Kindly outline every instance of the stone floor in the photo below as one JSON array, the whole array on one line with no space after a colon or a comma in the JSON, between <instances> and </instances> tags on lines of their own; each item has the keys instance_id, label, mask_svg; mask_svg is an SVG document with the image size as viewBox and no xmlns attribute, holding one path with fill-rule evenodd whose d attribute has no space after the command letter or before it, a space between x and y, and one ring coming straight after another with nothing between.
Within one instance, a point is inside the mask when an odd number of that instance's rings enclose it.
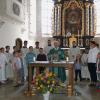
<instances>
[{"instance_id":1,"label":"stone floor","mask_svg":"<svg viewBox=\"0 0 100 100\"><path fill-rule=\"evenodd\" d=\"M82 82L75 84L74 89L74 96L70 97L67 96L64 90L62 93L51 94L50 96L50 100L100 100L100 92L96 92L96 89L92 87L90 87L88 86L88 82ZM17 87L18 88L13 87L13 83L12 85L11 83L6 85L0 86L0 100L43 100L43 96L40 94L33 96L26 96L25 97L24 92L27 86L27 84L23 85L25 86Z\"/></svg>"}]
</instances>

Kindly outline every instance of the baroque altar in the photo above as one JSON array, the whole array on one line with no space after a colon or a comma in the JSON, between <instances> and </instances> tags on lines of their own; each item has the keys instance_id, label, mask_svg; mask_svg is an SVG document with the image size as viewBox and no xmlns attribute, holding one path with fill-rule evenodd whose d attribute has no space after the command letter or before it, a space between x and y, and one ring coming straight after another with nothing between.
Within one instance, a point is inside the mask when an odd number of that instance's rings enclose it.
<instances>
[{"instance_id":1,"label":"baroque altar","mask_svg":"<svg viewBox=\"0 0 100 100\"><path fill-rule=\"evenodd\" d=\"M95 15L94 4L93 0L54 0L53 18L53 38L55 39L59 39L61 44L61 47L70 47L72 42L72 41L76 41L79 47L89 47L89 41L93 39L95 34L96 34L96 20Z\"/></svg>"}]
</instances>

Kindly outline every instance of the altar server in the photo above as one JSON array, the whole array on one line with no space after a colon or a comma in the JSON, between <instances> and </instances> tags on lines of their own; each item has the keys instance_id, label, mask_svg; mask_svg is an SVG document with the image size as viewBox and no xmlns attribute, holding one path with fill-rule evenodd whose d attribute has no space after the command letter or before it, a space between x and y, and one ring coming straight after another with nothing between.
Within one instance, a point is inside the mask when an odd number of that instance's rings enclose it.
<instances>
[{"instance_id":1,"label":"altar server","mask_svg":"<svg viewBox=\"0 0 100 100\"><path fill-rule=\"evenodd\" d=\"M28 43L29 42L25 40L24 43L23 47L21 48L22 56L23 63L24 73L24 77L25 81L28 75L28 72L26 62L25 57L28 52L28 46L27 48Z\"/></svg>"},{"instance_id":2,"label":"altar server","mask_svg":"<svg viewBox=\"0 0 100 100\"><path fill-rule=\"evenodd\" d=\"M10 46L7 46L5 47L6 51L5 49L5 54L7 58L7 62L8 62L6 66L6 78L8 79L12 79L14 75L13 75L12 62L12 54L10 52Z\"/></svg>"},{"instance_id":3,"label":"altar server","mask_svg":"<svg viewBox=\"0 0 100 100\"><path fill-rule=\"evenodd\" d=\"M7 59L5 54L4 53L4 48L1 48L0 51L0 82L3 84L5 84L6 80L5 68L7 63Z\"/></svg>"},{"instance_id":4,"label":"altar server","mask_svg":"<svg viewBox=\"0 0 100 100\"><path fill-rule=\"evenodd\" d=\"M77 45L75 41L72 42L72 47L70 47L70 49L68 51L69 60L74 61L75 61L77 54L80 54L80 49Z\"/></svg>"}]
</instances>

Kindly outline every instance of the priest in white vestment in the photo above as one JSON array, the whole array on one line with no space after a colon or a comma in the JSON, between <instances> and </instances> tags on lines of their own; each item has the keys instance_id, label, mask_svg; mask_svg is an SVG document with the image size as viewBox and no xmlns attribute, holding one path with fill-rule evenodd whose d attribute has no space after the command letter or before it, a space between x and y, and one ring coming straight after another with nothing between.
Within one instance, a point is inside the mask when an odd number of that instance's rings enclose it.
<instances>
[{"instance_id":1,"label":"priest in white vestment","mask_svg":"<svg viewBox=\"0 0 100 100\"><path fill-rule=\"evenodd\" d=\"M75 61L76 57L76 55L80 54L80 49L77 45L75 41L73 41L72 44L72 46L68 51L69 60L74 61Z\"/></svg>"}]
</instances>

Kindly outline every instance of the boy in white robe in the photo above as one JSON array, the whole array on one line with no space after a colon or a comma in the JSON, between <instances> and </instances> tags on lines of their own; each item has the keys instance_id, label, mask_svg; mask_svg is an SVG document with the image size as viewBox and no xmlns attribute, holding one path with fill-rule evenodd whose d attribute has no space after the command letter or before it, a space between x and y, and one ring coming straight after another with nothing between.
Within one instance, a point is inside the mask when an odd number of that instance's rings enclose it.
<instances>
[{"instance_id":1,"label":"boy in white robe","mask_svg":"<svg viewBox=\"0 0 100 100\"><path fill-rule=\"evenodd\" d=\"M53 47L52 48L51 41L52 40L48 40L48 44L47 45L44 49L44 50L46 54L47 55Z\"/></svg>"},{"instance_id":2,"label":"boy in white robe","mask_svg":"<svg viewBox=\"0 0 100 100\"><path fill-rule=\"evenodd\" d=\"M0 82L3 84L5 84L6 80L5 69L7 63L7 59L5 54L4 53L4 48L1 48L0 51Z\"/></svg>"},{"instance_id":3,"label":"boy in white robe","mask_svg":"<svg viewBox=\"0 0 100 100\"><path fill-rule=\"evenodd\" d=\"M6 46L5 48L6 48L5 54L7 59L7 63L8 62L6 66L6 78L8 79L12 79L14 75L13 75L12 62L12 54L8 51L10 51L10 46Z\"/></svg>"},{"instance_id":4,"label":"boy in white robe","mask_svg":"<svg viewBox=\"0 0 100 100\"><path fill-rule=\"evenodd\" d=\"M72 46L68 51L69 60L74 61L75 61L77 55L80 54L80 49L77 45L75 41L73 41L72 44Z\"/></svg>"},{"instance_id":5,"label":"boy in white robe","mask_svg":"<svg viewBox=\"0 0 100 100\"><path fill-rule=\"evenodd\" d=\"M87 63L88 57L87 58L88 55L85 50L83 50L81 58L82 64L82 77L86 79L87 80L91 79L90 78L89 71L88 72L88 67Z\"/></svg>"},{"instance_id":6,"label":"boy in white robe","mask_svg":"<svg viewBox=\"0 0 100 100\"><path fill-rule=\"evenodd\" d=\"M28 48L27 47L28 41L24 41L24 44L22 48L21 49L22 54L22 58L24 70L24 77L25 81L28 75L28 71L25 58L27 53L28 53Z\"/></svg>"},{"instance_id":7,"label":"boy in white robe","mask_svg":"<svg viewBox=\"0 0 100 100\"><path fill-rule=\"evenodd\" d=\"M35 49L34 47L33 51L37 57L38 53L39 55L39 50L40 46L39 48L39 42L37 40L35 43Z\"/></svg>"}]
</instances>

